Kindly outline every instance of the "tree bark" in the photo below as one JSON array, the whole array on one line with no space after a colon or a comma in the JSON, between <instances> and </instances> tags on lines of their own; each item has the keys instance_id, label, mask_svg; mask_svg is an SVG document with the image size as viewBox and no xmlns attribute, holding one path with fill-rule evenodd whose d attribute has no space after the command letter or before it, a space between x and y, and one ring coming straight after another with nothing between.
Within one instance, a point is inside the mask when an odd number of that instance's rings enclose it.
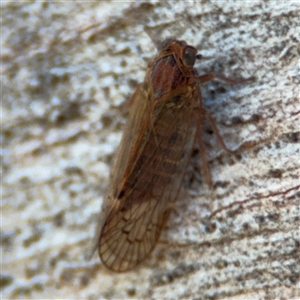
<instances>
[{"instance_id":1,"label":"tree bark","mask_svg":"<svg viewBox=\"0 0 300 300\"><path fill-rule=\"evenodd\" d=\"M129 298L144 299L168 298L179 299L299 299L299 271L300 129L299 4L295 2L203 2L167 1L154 3L104 2L66 2L2 3L3 30L2 45L2 129L3 139L2 264L2 296L7 299L75 298L90 299L108 298L113 299ZM168 37L184 40L198 49L204 57L195 65L201 75L215 71L236 79L254 76L254 81L232 86L217 80L201 86L205 109L210 111L226 144L235 154L224 152L209 128L203 128L213 185L209 188L202 179L196 145L184 185L185 196L176 203L155 250L139 267L127 273L117 274L106 270L95 254L91 261L86 261L104 194L107 186L111 159L120 139L126 118L126 105L139 82L143 81L147 64L156 54L155 43Z\"/></svg>"}]
</instances>

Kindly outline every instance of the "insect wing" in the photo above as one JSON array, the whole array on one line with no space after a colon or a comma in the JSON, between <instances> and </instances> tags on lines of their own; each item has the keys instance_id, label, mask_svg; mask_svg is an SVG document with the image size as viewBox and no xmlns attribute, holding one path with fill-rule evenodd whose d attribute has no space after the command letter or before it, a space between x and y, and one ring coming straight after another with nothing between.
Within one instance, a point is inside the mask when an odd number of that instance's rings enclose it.
<instances>
[{"instance_id":1,"label":"insect wing","mask_svg":"<svg viewBox=\"0 0 300 300\"><path fill-rule=\"evenodd\" d=\"M99 252L102 262L110 269L120 272L131 269L140 263L151 252L157 241L168 214L168 204L176 199L180 189L185 171L190 157L192 147L194 143L196 130L196 116L194 106L195 95L190 93L178 95L173 95L163 102L158 102L147 107L143 98L143 92L137 94L119 150L118 157L112 173L119 173L117 180L112 182L119 183L111 187L111 192L106 200L110 206L108 215L101 232L99 246ZM128 144L128 140L134 140L134 148L124 151ZM136 120L135 111L140 111L139 120L144 120L144 124ZM138 132L137 139L131 136Z\"/></svg>"}]
</instances>

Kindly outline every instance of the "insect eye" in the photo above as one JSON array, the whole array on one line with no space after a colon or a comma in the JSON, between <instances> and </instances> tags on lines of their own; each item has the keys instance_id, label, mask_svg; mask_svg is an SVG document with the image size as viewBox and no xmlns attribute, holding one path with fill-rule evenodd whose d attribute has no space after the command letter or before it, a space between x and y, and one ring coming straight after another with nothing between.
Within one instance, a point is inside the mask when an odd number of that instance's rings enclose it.
<instances>
[{"instance_id":1,"label":"insect eye","mask_svg":"<svg viewBox=\"0 0 300 300\"><path fill-rule=\"evenodd\" d=\"M183 56L184 63L188 66L193 66L195 62L196 59L197 51L195 48L191 47L187 47L184 51Z\"/></svg>"}]
</instances>

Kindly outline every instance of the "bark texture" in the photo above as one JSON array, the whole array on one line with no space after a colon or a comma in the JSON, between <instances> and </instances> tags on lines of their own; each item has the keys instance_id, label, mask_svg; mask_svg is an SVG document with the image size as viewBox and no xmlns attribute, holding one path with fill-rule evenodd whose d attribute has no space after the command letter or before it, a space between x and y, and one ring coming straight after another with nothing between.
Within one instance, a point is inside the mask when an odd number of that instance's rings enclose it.
<instances>
[{"instance_id":1,"label":"bark texture","mask_svg":"<svg viewBox=\"0 0 300 300\"><path fill-rule=\"evenodd\" d=\"M147 2L49 2L37 1L29 3L2 2L2 130L3 140L2 163L3 168L1 249L2 253L2 297L6 299L48 299L52 298L85 299L151 299L169 298L178 299L299 299L299 280L300 124L300 37L300 10L298 1L238 1L234 2L220 1L206 3L179 1ZM234 78L255 76L255 81L231 87L217 80L202 86L205 106L212 114L228 147L237 151L236 155L223 152L208 128L204 128L213 187L207 187L202 179L197 151L192 159L185 183L186 196L177 203L157 246L149 258L135 270L124 274L115 274L105 269L95 254L91 261L86 261L107 182L112 156L121 136L126 114L123 103L129 100L137 84L143 80L147 64L157 52L150 36L156 41L171 37L184 40L197 48L204 57L196 66L200 74L218 72Z\"/></svg>"}]
</instances>

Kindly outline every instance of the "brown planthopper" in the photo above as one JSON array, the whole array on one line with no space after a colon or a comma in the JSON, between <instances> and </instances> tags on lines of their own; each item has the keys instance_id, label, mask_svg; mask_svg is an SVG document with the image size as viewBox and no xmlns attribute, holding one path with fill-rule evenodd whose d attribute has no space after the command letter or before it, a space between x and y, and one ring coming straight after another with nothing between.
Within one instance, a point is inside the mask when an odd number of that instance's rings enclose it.
<instances>
[{"instance_id":1,"label":"brown planthopper","mask_svg":"<svg viewBox=\"0 0 300 300\"><path fill-rule=\"evenodd\" d=\"M158 46L159 53L149 65L144 82L138 86L132 98L129 116L110 176L110 183L107 194L102 206L96 238L96 246L103 264L110 269L117 272L127 271L137 266L151 253L159 237L164 224L168 217L171 203L178 197L182 184L183 179L195 142L199 143L200 151L203 162L203 173L210 183L210 176L206 161L206 156L201 131L203 118L207 116L222 146L226 148L209 113L202 106L202 99L199 84L216 78L225 81L230 84L243 83L245 79L236 81L215 73L200 76L194 68L195 60L201 58L196 49L185 42L174 39L167 39Z\"/></svg>"}]
</instances>

